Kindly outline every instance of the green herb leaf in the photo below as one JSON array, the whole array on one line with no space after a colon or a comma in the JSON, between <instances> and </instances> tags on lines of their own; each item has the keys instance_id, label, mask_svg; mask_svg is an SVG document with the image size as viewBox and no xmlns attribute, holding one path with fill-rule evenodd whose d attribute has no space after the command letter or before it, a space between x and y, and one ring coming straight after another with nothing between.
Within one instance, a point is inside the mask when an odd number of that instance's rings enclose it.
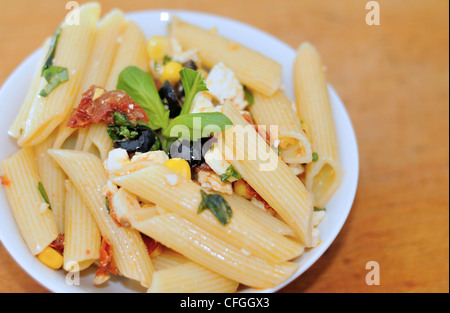
<instances>
[{"instance_id":1,"label":"green herb leaf","mask_svg":"<svg viewBox=\"0 0 450 313\"><path fill-rule=\"evenodd\" d=\"M56 48L61 32L61 27L59 27L56 31L52 37L49 45L49 49L47 53L43 67L41 72L41 76L44 76L44 71L50 67L53 63L54 55L55 57Z\"/></svg>"},{"instance_id":2,"label":"green herb leaf","mask_svg":"<svg viewBox=\"0 0 450 313\"><path fill-rule=\"evenodd\" d=\"M254 103L254 96L252 92L247 88L248 87L244 85L244 87L243 85L245 95L245 99L248 103L249 106L252 106Z\"/></svg>"},{"instance_id":3,"label":"green herb leaf","mask_svg":"<svg viewBox=\"0 0 450 313\"><path fill-rule=\"evenodd\" d=\"M185 139L193 141L202 138L208 137L213 133L224 131L230 126L232 126L231 120L223 114L218 112L209 112L205 113L193 113L177 116L163 132L163 135L168 138L173 137Z\"/></svg>"},{"instance_id":4,"label":"green herb leaf","mask_svg":"<svg viewBox=\"0 0 450 313\"><path fill-rule=\"evenodd\" d=\"M150 74L142 70L135 66L129 66L120 73L118 80L117 87L118 90L123 90L139 104L145 111L150 120L148 126L153 130L167 127L169 123L169 117L170 111L165 109L160 97L154 81Z\"/></svg>"},{"instance_id":5,"label":"green herb leaf","mask_svg":"<svg viewBox=\"0 0 450 313\"><path fill-rule=\"evenodd\" d=\"M188 114L191 110L192 105L195 97L198 92L205 91L209 91L203 79L202 74L196 71L189 68L184 68L179 72L180 74L182 83L185 93L185 98L183 106L180 115Z\"/></svg>"},{"instance_id":6,"label":"green herb leaf","mask_svg":"<svg viewBox=\"0 0 450 313\"><path fill-rule=\"evenodd\" d=\"M170 56L166 55L165 55L163 59L163 65L166 65L167 63L172 61L172 58Z\"/></svg>"},{"instance_id":7,"label":"green herb leaf","mask_svg":"<svg viewBox=\"0 0 450 313\"><path fill-rule=\"evenodd\" d=\"M113 115L114 123L113 125L109 125L107 130L108 134L113 141L126 141L134 138L139 135L136 129L137 124L134 124L128 120L125 114L122 114L116 111Z\"/></svg>"},{"instance_id":8,"label":"green herb leaf","mask_svg":"<svg viewBox=\"0 0 450 313\"><path fill-rule=\"evenodd\" d=\"M48 205L50 210L52 210L52 209L48 196L42 183L40 182L39 182L37 187L43 199Z\"/></svg>"},{"instance_id":9,"label":"green herb leaf","mask_svg":"<svg viewBox=\"0 0 450 313\"><path fill-rule=\"evenodd\" d=\"M314 212L317 212L326 211L326 208L322 208L314 207Z\"/></svg>"},{"instance_id":10,"label":"green herb leaf","mask_svg":"<svg viewBox=\"0 0 450 313\"><path fill-rule=\"evenodd\" d=\"M312 160L313 162L317 162L319 159L318 153L314 152L313 152L312 156Z\"/></svg>"},{"instance_id":11,"label":"green herb leaf","mask_svg":"<svg viewBox=\"0 0 450 313\"><path fill-rule=\"evenodd\" d=\"M45 78L48 83L40 92L39 95L43 97L47 97L53 90L61 84L69 80L68 72L66 68L55 66L51 66L47 68L42 72L42 76Z\"/></svg>"},{"instance_id":12,"label":"green herb leaf","mask_svg":"<svg viewBox=\"0 0 450 313\"><path fill-rule=\"evenodd\" d=\"M232 165L230 165L227 169L225 173L219 176L222 182L227 182L230 177L233 177L237 179L242 179L242 176L236 171Z\"/></svg>"},{"instance_id":13,"label":"green herb leaf","mask_svg":"<svg viewBox=\"0 0 450 313\"><path fill-rule=\"evenodd\" d=\"M202 201L198 209L198 215L206 209L209 209L216 217L222 225L228 224L232 216L232 211L230 206L222 196L218 194L208 194L201 190Z\"/></svg>"},{"instance_id":14,"label":"green herb leaf","mask_svg":"<svg viewBox=\"0 0 450 313\"><path fill-rule=\"evenodd\" d=\"M110 214L110 210L109 201L108 197L105 197L105 202L107 213Z\"/></svg>"}]
</instances>

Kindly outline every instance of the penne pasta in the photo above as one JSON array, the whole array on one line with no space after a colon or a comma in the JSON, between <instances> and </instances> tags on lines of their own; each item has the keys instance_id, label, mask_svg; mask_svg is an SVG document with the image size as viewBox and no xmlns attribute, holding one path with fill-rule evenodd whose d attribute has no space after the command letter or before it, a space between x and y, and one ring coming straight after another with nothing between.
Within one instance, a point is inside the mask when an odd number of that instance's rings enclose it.
<instances>
[{"instance_id":1,"label":"penne pasta","mask_svg":"<svg viewBox=\"0 0 450 313\"><path fill-rule=\"evenodd\" d=\"M107 126L103 124L94 124L89 127L89 130L86 136L82 150L87 152L91 152L94 147L98 149L94 150L103 162L107 157L109 152L112 148L113 143L107 132Z\"/></svg>"},{"instance_id":2,"label":"penne pasta","mask_svg":"<svg viewBox=\"0 0 450 313\"><path fill-rule=\"evenodd\" d=\"M116 172L110 179L116 184L141 198L153 203L165 209L172 211L189 220L196 225L202 228L224 241L250 255L254 255L271 262L281 262L295 258L303 253L303 247L297 243L286 238L263 225L246 214L238 207L231 207L233 216L229 223L225 226L220 223L213 213L208 210L199 214L198 210L202 200L201 192L203 189L195 183L181 175L177 175L174 171L156 162L150 162L146 168L134 171L127 168L123 169L124 175Z\"/></svg>"},{"instance_id":3,"label":"penne pasta","mask_svg":"<svg viewBox=\"0 0 450 313\"><path fill-rule=\"evenodd\" d=\"M1 168L3 185L13 213L20 231L29 249L33 255L37 255L42 252L45 248L57 238L58 232L55 218L53 214L38 188L40 181L33 151L28 147L19 151L9 158L1 161Z\"/></svg>"},{"instance_id":4,"label":"penne pasta","mask_svg":"<svg viewBox=\"0 0 450 313\"><path fill-rule=\"evenodd\" d=\"M326 76L324 69L324 65L316 49L310 43L305 43L300 46L297 53L294 65L294 81L297 109L300 116L310 128L310 138L313 152L316 153L317 160L306 167L305 183L307 188L314 196L314 205L323 208L338 188L340 184L341 173L338 148L334 122L328 93Z\"/></svg>"},{"instance_id":5,"label":"penne pasta","mask_svg":"<svg viewBox=\"0 0 450 313\"><path fill-rule=\"evenodd\" d=\"M64 251L64 263L63 268L67 271L73 270L73 262L76 262L80 271L89 267L94 262L100 258L101 236L97 226L87 207L78 191L71 182L66 180L66 195L65 204L66 210L64 238L65 242Z\"/></svg>"},{"instance_id":6,"label":"penne pasta","mask_svg":"<svg viewBox=\"0 0 450 313\"><path fill-rule=\"evenodd\" d=\"M73 103L73 108L77 108L81 100L82 93L89 89L93 85L101 87L105 86L111 67L119 45L118 39L124 27L125 23L124 13L120 10L115 9L101 19L101 21L95 32L94 44L87 63L85 72L82 79L81 84L80 91L77 95L76 99ZM58 134L53 148L58 149L62 147L64 143L71 134L77 130L66 126L70 118L69 114L65 121L58 127ZM85 134L78 134L82 141ZM79 133L83 131L85 129L79 129Z\"/></svg>"},{"instance_id":7,"label":"penne pasta","mask_svg":"<svg viewBox=\"0 0 450 313\"><path fill-rule=\"evenodd\" d=\"M294 174L284 162L280 160L274 151L270 149L265 141L248 122L244 119L239 111L230 103L226 103L224 107L224 114L232 121L235 126L223 132L218 141L218 145L226 159L235 169L251 186L281 217L292 229L307 248L312 246L312 223L313 203L310 195L302 183ZM244 130L248 136L243 134Z\"/></svg>"},{"instance_id":8,"label":"penne pasta","mask_svg":"<svg viewBox=\"0 0 450 313\"><path fill-rule=\"evenodd\" d=\"M184 255L191 260L208 269L232 280L237 281L245 285L258 288L270 288L284 281L296 271L298 264L287 262L273 264L253 256L249 256L232 246L219 239L208 232L173 213L169 213L154 217L148 220L134 223L133 227L170 248Z\"/></svg>"},{"instance_id":9,"label":"penne pasta","mask_svg":"<svg viewBox=\"0 0 450 313\"><path fill-rule=\"evenodd\" d=\"M187 262L187 263L179 265L162 270L156 271L151 285L147 292L150 293L228 293L235 292L239 286L238 282L231 280L220 275L193 262Z\"/></svg>"},{"instance_id":10,"label":"penne pasta","mask_svg":"<svg viewBox=\"0 0 450 313\"><path fill-rule=\"evenodd\" d=\"M187 263L189 260L184 256L168 248L164 248L163 253L160 255L154 258L152 258L153 266L154 264L155 271L159 271L176 266Z\"/></svg>"},{"instance_id":11,"label":"penne pasta","mask_svg":"<svg viewBox=\"0 0 450 313\"><path fill-rule=\"evenodd\" d=\"M107 90L115 90L120 72L129 66L136 66L146 71L148 70L148 60L145 37L142 31L136 23L128 20L126 23L125 29L118 39L119 45L114 61L104 88Z\"/></svg>"},{"instance_id":12,"label":"penne pasta","mask_svg":"<svg viewBox=\"0 0 450 313\"><path fill-rule=\"evenodd\" d=\"M18 139L23 133L25 127L25 123L28 117L34 99L38 91L39 86L41 81L41 73L43 65L45 61L46 53L49 48L50 39L48 39L43 46L39 62L34 74L33 75L32 80L25 97L24 101L21 106L18 113L8 131L8 133L12 138Z\"/></svg>"},{"instance_id":13,"label":"penne pasta","mask_svg":"<svg viewBox=\"0 0 450 313\"><path fill-rule=\"evenodd\" d=\"M270 133L271 138L277 138L276 148L281 152L281 159L290 164L296 163L303 164L312 162L312 154L311 145L292 106L292 103L282 90L278 90L272 97L267 97L259 93L254 93L254 104L250 107L250 111L254 120L258 126L265 125L267 130L272 130L271 126L275 125L279 132L274 134Z\"/></svg>"},{"instance_id":14,"label":"penne pasta","mask_svg":"<svg viewBox=\"0 0 450 313\"><path fill-rule=\"evenodd\" d=\"M138 232L118 225L109 214L106 205L106 201L102 191L107 182L107 178L101 161L94 155L84 152L64 150L49 150L50 154L58 163L62 167L81 195L100 230L101 235L106 238L111 244L113 251L113 258L121 275L138 281L144 286L149 287L153 271L153 267L149 256L147 252L141 236Z\"/></svg>"},{"instance_id":15,"label":"penne pasta","mask_svg":"<svg viewBox=\"0 0 450 313\"><path fill-rule=\"evenodd\" d=\"M36 158L38 173L41 181L47 193L57 226L59 233L64 233L65 209L65 184L66 176L64 172L60 167L47 152L53 145L56 133L52 133L48 138L41 143L35 146L34 150Z\"/></svg>"},{"instance_id":16,"label":"penne pasta","mask_svg":"<svg viewBox=\"0 0 450 313\"><path fill-rule=\"evenodd\" d=\"M38 89L30 108L23 132L18 141L19 146L28 146L35 145L41 142L64 121L72 108L78 94L81 82L88 58L93 44L96 24L100 14L100 6L96 3L91 3L80 7L80 21L79 25L73 25L63 24L61 28L61 32L55 48L55 55L53 59L55 66L62 67L67 69L68 81L60 84L55 89L45 96L40 95L41 91L45 88L48 83L46 77L41 77ZM83 50L78 48L83 46Z\"/></svg>"},{"instance_id":17,"label":"penne pasta","mask_svg":"<svg viewBox=\"0 0 450 313\"><path fill-rule=\"evenodd\" d=\"M276 233L285 236L295 237L296 236L292 229L284 222L271 214L265 210L263 210L241 196L235 195L230 196L226 195L224 197L229 204L233 207L237 207L248 215Z\"/></svg>"},{"instance_id":18,"label":"penne pasta","mask_svg":"<svg viewBox=\"0 0 450 313\"><path fill-rule=\"evenodd\" d=\"M185 50L197 50L200 58L202 62L206 67L211 68L218 63L222 62L228 67L232 69L241 83L252 89L257 91L267 96L271 96L278 90L281 84L282 72L281 65L275 61L257 52L209 31L188 23L174 19L170 25L170 32L172 36L178 40Z\"/></svg>"}]
</instances>

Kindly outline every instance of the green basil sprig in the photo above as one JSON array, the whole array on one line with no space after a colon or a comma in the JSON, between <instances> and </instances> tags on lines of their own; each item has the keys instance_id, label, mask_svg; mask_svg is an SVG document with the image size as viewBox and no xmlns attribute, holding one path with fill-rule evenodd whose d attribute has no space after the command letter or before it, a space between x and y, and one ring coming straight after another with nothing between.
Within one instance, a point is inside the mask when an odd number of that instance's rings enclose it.
<instances>
[{"instance_id":1,"label":"green basil sprig","mask_svg":"<svg viewBox=\"0 0 450 313\"><path fill-rule=\"evenodd\" d=\"M149 126L152 130L163 129L167 127L169 123L169 111L165 109L153 79L150 74L142 70L135 66L128 66L119 75L117 86L117 90L123 90L141 106L145 111L150 120Z\"/></svg>"},{"instance_id":2,"label":"green basil sprig","mask_svg":"<svg viewBox=\"0 0 450 313\"><path fill-rule=\"evenodd\" d=\"M208 194L201 190L202 201L198 209L198 215L206 209L208 209L212 212L222 225L228 224L232 216L232 212L231 208L225 199L221 195L217 194Z\"/></svg>"},{"instance_id":3,"label":"green basil sprig","mask_svg":"<svg viewBox=\"0 0 450 313\"><path fill-rule=\"evenodd\" d=\"M180 138L194 141L200 138L208 137L213 133L220 132L225 130L233 124L228 117L221 113L217 112L208 112L206 113L191 113L178 116L170 123L169 127L164 130L163 135L168 138Z\"/></svg>"},{"instance_id":4,"label":"green basil sprig","mask_svg":"<svg viewBox=\"0 0 450 313\"><path fill-rule=\"evenodd\" d=\"M208 91L206 84L203 79L202 74L196 71L189 68L183 68L179 73L180 75L185 94L185 98L182 109L180 115L188 114L191 110L192 105L195 97L198 92L204 91Z\"/></svg>"}]
</instances>

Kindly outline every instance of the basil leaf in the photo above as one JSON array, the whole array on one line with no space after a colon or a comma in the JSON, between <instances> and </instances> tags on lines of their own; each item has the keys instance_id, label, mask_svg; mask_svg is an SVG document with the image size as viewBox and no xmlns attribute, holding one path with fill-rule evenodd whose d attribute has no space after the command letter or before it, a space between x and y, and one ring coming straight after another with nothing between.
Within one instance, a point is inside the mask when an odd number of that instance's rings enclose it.
<instances>
[{"instance_id":1,"label":"basil leaf","mask_svg":"<svg viewBox=\"0 0 450 313\"><path fill-rule=\"evenodd\" d=\"M163 132L164 137L172 137L181 138L193 141L202 138L208 137L213 133L224 131L230 126L232 126L231 120L223 114L218 112L209 112L205 113L193 113L177 116Z\"/></svg>"},{"instance_id":2,"label":"basil leaf","mask_svg":"<svg viewBox=\"0 0 450 313\"><path fill-rule=\"evenodd\" d=\"M208 209L212 212L222 225L228 224L232 216L232 211L230 206L222 196L218 194L211 194L209 195L202 190L201 191L202 201L198 209L198 215L206 209Z\"/></svg>"},{"instance_id":3,"label":"basil leaf","mask_svg":"<svg viewBox=\"0 0 450 313\"><path fill-rule=\"evenodd\" d=\"M242 176L236 171L232 165L230 165L227 169L225 173L219 176L222 182L227 182L230 177L233 177L237 179L242 179Z\"/></svg>"},{"instance_id":4,"label":"basil leaf","mask_svg":"<svg viewBox=\"0 0 450 313\"><path fill-rule=\"evenodd\" d=\"M326 211L326 208L322 208L314 207L314 212Z\"/></svg>"},{"instance_id":5,"label":"basil leaf","mask_svg":"<svg viewBox=\"0 0 450 313\"><path fill-rule=\"evenodd\" d=\"M48 196L42 183L40 182L39 182L37 187L43 199L48 205L50 210L52 210L52 209Z\"/></svg>"},{"instance_id":6,"label":"basil leaf","mask_svg":"<svg viewBox=\"0 0 450 313\"><path fill-rule=\"evenodd\" d=\"M61 33L61 27L59 27L51 39L49 46L49 49L41 72L41 76L45 76L43 74L44 70L45 70L50 67L53 63L54 56L56 51L56 47Z\"/></svg>"},{"instance_id":7,"label":"basil leaf","mask_svg":"<svg viewBox=\"0 0 450 313\"><path fill-rule=\"evenodd\" d=\"M40 91L39 95L43 97L47 97L53 90L61 84L69 80L68 73L67 69L62 67L55 66L51 66L42 71L42 75L46 80L49 83Z\"/></svg>"},{"instance_id":8,"label":"basil leaf","mask_svg":"<svg viewBox=\"0 0 450 313\"><path fill-rule=\"evenodd\" d=\"M180 115L188 114L191 110L192 105L195 97L198 92L205 91L209 91L203 79L202 74L189 68L184 68L179 72L180 74L182 83L185 93L185 98L183 106Z\"/></svg>"},{"instance_id":9,"label":"basil leaf","mask_svg":"<svg viewBox=\"0 0 450 313\"><path fill-rule=\"evenodd\" d=\"M128 66L119 75L117 86L117 90L123 90L139 104L145 111L150 120L148 126L153 130L167 127L169 123L169 111L165 109L160 97L154 81L150 74L142 70L135 66Z\"/></svg>"},{"instance_id":10,"label":"basil leaf","mask_svg":"<svg viewBox=\"0 0 450 313\"><path fill-rule=\"evenodd\" d=\"M108 197L105 197L105 202L107 213L110 214L110 210L109 201Z\"/></svg>"},{"instance_id":11,"label":"basil leaf","mask_svg":"<svg viewBox=\"0 0 450 313\"><path fill-rule=\"evenodd\" d=\"M244 94L245 99L248 103L249 106L252 106L254 103L254 96L252 92L247 88L248 87L244 85L243 88L244 88L244 92L245 96Z\"/></svg>"}]
</instances>

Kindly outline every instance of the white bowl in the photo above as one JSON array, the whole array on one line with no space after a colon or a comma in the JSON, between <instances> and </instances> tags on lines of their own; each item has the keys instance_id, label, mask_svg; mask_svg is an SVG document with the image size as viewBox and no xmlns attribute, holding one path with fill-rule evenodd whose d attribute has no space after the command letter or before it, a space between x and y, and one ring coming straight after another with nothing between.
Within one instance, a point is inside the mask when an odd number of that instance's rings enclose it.
<instances>
[{"instance_id":1,"label":"white bowl","mask_svg":"<svg viewBox=\"0 0 450 313\"><path fill-rule=\"evenodd\" d=\"M305 272L327 249L335 239L346 220L352 206L357 187L359 168L359 161L357 144L355 135L350 119L342 102L333 88L329 85L329 91L337 132L342 167L344 172L343 183L327 206L327 215L319 227L321 235L322 243L317 247L308 251L296 260L299 265L298 271L285 282L273 288L261 291L248 288L241 291L246 292L275 292L288 284ZM283 67L283 85L288 96L293 100L292 68L296 52L291 47L266 33L245 24L226 18L202 13L183 11L141 11L127 14L127 17L136 22L142 29L147 37L166 34L167 25L172 16L178 16L182 19L202 27L208 28L217 27L220 34L260 52L265 55L279 62ZM74 286L66 284L65 277L66 273L62 270L55 271L48 268L32 256L21 236L6 198L3 188L0 188L0 237L1 241L11 255L27 273L44 286L54 292L132 292L145 290L136 283L124 278L115 277L103 287L95 287L92 282L95 269L85 271L81 276L80 285ZM18 111L30 82L32 73L38 60L38 50L25 60L12 74L3 85L0 91L0 159L4 159L19 149L13 140L7 134L7 130Z\"/></svg>"}]
</instances>

